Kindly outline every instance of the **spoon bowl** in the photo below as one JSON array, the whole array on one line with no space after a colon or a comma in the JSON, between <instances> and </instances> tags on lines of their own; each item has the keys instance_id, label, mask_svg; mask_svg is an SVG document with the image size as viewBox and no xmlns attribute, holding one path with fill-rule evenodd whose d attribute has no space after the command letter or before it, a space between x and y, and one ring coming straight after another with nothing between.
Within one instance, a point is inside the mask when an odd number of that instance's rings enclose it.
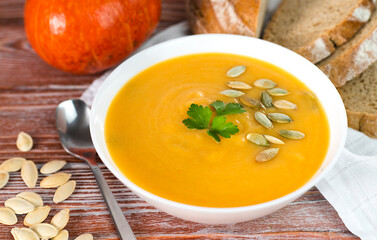
<instances>
[{"instance_id":1,"label":"spoon bowl","mask_svg":"<svg viewBox=\"0 0 377 240\"><path fill-rule=\"evenodd\" d=\"M56 126L63 148L72 155L87 162L92 170L105 201L107 205L121 240L136 240L136 239L122 211L114 197L104 178L96 161L96 152L93 145L89 129L90 115L90 110L84 101L77 99L71 99L63 102L59 104L56 110Z\"/></svg>"},{"instance_id":2,"label":"spoon bowl","mask_svg":"<svg viewBox=\"0 0 377 240\"><path fill-rule=\"evenodd\" d=\"M80 159L86 161L90 164L96 164L95 158L82 157L82 154L90 152L92 156L96 154L94 148L90 134L89 126L90 114L90 110L86 103L78 99L74 99L65 101L59 104L56 110L56 127L63 147L66 151Z\"/></svg>"}]
</instances>

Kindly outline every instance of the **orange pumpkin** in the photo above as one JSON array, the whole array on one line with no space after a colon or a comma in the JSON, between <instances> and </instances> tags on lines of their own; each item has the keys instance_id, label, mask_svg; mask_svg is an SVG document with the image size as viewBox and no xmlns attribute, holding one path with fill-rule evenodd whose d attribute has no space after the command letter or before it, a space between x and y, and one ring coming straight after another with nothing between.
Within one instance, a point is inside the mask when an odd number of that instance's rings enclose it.
<instances>
[{"instance_id":1,"label":"orange pumpkin","mask_svg":"<svg viewBox=\"0 0 377 240\"><path fill-rule=\"evenodd\" d=\"M96 73L120 63L123 60L147 39L153 31L159 21L161 6L161 0L27 0L25 6L25 29L29 42L42 59L51 65L61 70L77 74Z\"/></svg>"}]
</instances>

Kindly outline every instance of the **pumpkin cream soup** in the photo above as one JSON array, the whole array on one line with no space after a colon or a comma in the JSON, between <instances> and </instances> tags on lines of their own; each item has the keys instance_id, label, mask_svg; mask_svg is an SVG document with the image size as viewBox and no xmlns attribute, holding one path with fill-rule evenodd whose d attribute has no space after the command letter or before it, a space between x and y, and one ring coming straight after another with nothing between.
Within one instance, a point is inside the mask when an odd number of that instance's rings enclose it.
<instances>
[{"instance_id":1,"label":"pumpkin cream soup","mask_svg":"<svg viewBox=\"0 0 377 240\"><path fill-rule=\"evenodd\" d=\"M118 167L130 180L142 188L156 195L174 201L198 206L215 207L238 207L266 202L290 193L304 185L316 172L322 163L327 152L329 141L329 131L326 115L315 95L300 81L285 71L271 64L247 57L231 54L210 53L183 56L159 63L143 71L128 82L119 92L110 105L105 122L105 137L110 154Z\"/></svg>"}]
</instances>

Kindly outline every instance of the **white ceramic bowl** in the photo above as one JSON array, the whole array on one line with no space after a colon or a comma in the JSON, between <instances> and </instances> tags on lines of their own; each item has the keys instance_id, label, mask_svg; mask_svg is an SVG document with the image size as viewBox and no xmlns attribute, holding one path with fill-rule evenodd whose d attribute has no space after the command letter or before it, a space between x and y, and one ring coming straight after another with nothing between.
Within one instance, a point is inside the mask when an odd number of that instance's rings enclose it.
<instances>
[{"instance_id":1,"label":"white ceramic bowl","mask_svg":"<svg viewBox=\"0 0 377 240\"><path fill-rule=\"evenodd\" d=\"M191 221L212 224L224 224L240 222L257 218L266 215L283 207L303 194L317 183L331 168L336 162L345 143L347 127L346 113L340 96L330 81L317 67L301 56L287 49L272 43L258 39L243 36L220 34L212 34L208 35L197 35L179 38L156 45L137 54L125 61L110 74L99 90L94 100L91 112L90 127L91 134L94 145L100 157L113 174L131 190L143 199L157 208L174 216ZM194 206L176 202L159 197L137 186L122 173L114 163L106 146L104 134L104 123L109 106L117 92L134 76L145 69L155 64L168 59L183 55L206 52L214 52L238 54L256 58L276 65L292 74L306 84L317 96L322 104L327 115L330 127L330 143L328 152L322 165L315 175L305 185L293 192L280 198L260 204L242 207L228 208L214 208Z\"/></svg>"}]
</instances>

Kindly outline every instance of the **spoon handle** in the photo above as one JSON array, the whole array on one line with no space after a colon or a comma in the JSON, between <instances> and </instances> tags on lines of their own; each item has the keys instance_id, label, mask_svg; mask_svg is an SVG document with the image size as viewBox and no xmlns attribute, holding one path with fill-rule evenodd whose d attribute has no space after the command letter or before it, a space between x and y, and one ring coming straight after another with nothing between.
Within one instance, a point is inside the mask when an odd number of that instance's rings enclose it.
<instances>
[{"instance_id":1,"label":"spoon handle","mask_svg":"<svg viewBox=\"0 0 377 240\"><path fill-rule=\"evenodd\" d=\"M114 197L99 167L91 165L93 172L104 199L110 212L110 214L113 220L121 240L136 240L136 238L133 233L122 211Z\"/></svg>"}]
</instances>

